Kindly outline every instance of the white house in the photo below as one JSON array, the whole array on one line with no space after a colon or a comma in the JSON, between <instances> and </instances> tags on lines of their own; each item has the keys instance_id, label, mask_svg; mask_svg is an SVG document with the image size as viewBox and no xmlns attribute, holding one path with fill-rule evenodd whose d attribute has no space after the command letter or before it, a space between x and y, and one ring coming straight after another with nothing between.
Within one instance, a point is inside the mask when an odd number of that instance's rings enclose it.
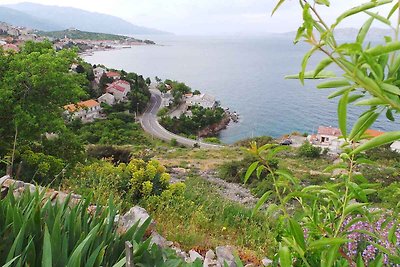
<instances>
[{"instance_id":1,"label":"white house","mask_svg":"<svg viewBox=\"0 0 400 267\"><path fill-rule=\"evenodd\" d=\"M95 78L96 82L99 83L101 78L102 77L105 72L106 74L106 69L103 68L98 66L99 67L94 68L93 71Z\"/></svg>"},{"instance_id":2,"label":"white house","mask_svg":"<svg viewBox=\"0 0 400 267\"><path fill-rule=\"evenodd\" d=\"M212 95L204 94L196 95L190 94L185 97L186 99L186 104L189 106L193 106L197 105L202 107L205 108L211 108L211 109L216 107L216 104L215 97L211 96Z\"/></svg>"},{"instance_id":3,"label":"white house","mask_svg":"<svg viewBox=\"0 0 400 267\"><path fill-rule=\"evenodd\" d=\"M115 104L116 101L114 95L113 95L109 93L106 93L104 94L98 98L98 102L101 103L105 103L111 106Z\"/></svg>"},{"instance_id":4,"label":"white house","mask_svg":"<svg viewBox=\"0 0 400 267\"><path fill-rule=\"evenodd\" d=\"M113 95L115 97L115 101L118 102L119 102L123 101L127 99L127 95L131 90L131 88L130 83L124 80L117 80L111 84L106 88L106 92Z\"/></svg>"},{"instance_id":5,"label":"white house","mask_svg":"<svg viewBox=\"0 0 400 267\"><path fill-rule=\"evenodd\" d=\"M81 119L83 123L91 122L95 119L101 117L100 113L101 109L100 104L96 101L92 99L91 100L83 101L76 104L72 104L64 106L65 112L65 114L71 118L72 119Z\"/></svg>"}]
</instances>

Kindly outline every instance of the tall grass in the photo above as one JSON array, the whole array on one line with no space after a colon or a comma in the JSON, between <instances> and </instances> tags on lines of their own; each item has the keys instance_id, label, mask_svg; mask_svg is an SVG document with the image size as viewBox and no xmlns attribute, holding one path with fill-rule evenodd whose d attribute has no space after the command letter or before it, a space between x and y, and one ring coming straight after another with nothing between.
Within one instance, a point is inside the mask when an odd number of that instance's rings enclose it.
<instances>
[{"instance_id":1,"label":"tall grass","mask_svg":"<svg viewBox=\"0 0 400 267\"><path fill-rule=\"evenodd\" d=\"M141 241L150 222L149 218L139 227L137 223L125 233L118 234L115 221L117 210L111 199L106 207L97 207L91 214L88 210L90 203L90 198L81 201L76 205L72 205L69 197L62 203L53 203L48 199L44 198L44 193L35 192L31 193L26 189L21 197L15 198L10 190L7 196L0 201L0 266L83 266L87 267L98 266L112 266L119 262L120 267L124 262L124 247L125 241L129 241L136 245L136 249L142 245L142 250L150 249L149 240L145 242ZM135 253L136 260L140 261L143 254Z\"/></svg>"}]
</instances>

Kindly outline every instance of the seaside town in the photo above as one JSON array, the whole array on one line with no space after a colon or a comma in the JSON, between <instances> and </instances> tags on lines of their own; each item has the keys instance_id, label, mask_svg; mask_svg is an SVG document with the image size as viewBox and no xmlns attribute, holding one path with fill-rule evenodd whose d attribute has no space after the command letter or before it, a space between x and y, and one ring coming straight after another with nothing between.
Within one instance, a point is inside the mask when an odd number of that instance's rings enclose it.
<instances>
[{"instance_id":1,"label":"seaside town","mask_svg":"<svg viewBox=\"0 0 400 267\"><path fill-rule=\"evenodd\" d=\"M59 38L50 36L55 34L48 34L45 32L39 32L36 30L23 27L10 25L4 22L0 22L0 46L2 46L4 50L11 50L17 52L19 51L21 46L27 41L40 42L47 40L53 43L54 49L59 50L65 48L77 47L80 53L90 53L95 51L99 51L115 49L129 48L136 45L154 45L155 43L150 40L142 40L129 37L113 35L104 35L106 36L110 36L110 39L98 40L92 37L103 36L103 35L95 33L80 32L79 30L72 28L58 33ZM86 39L78 38L82 36L90 36ZM72 36L77 36L77 38L72 38Z\"/></svg>"}]
</instances>

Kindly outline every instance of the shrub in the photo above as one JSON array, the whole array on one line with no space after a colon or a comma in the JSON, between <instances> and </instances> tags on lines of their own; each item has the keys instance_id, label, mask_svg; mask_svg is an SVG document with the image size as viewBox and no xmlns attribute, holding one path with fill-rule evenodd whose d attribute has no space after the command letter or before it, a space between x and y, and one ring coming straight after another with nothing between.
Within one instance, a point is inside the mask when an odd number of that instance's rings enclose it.
<instances>
[{"instance_id":1,"label":"shrub","mask_svg":"<svg viewBox=\"0 0 400 267\"><path fill-rule=\"evenodd\" d=\"M204 141L209 143L220 144L221 144L221 142L219 138L215 137L207 137L209 138L205 138Z\"/></svg>"},{"instance_id":2,"label":"shrub","mask_svg":"<svg viewBox=\"0 0 400 267\"><path fill-rule=\"evenodd\" d=\"M157 116L162 117L168 114L168 109L165 107L162 108L158 111Z\"/></svg>"},{"instance_id":3,"label":"shrub","mask_svg":"<svg viewBox=\"0 0 400 267\"><path fill-rule=\"evenodd\" d=\"M93 145L88 147L87 152L88 156L93 157L97 159L111 158L114 163L118 163L120 162L127 163L129 162L131 158L131 154L132 150L130 148L107 145Z\"/></svg>"},{"instance_id":4,"label":"shrub","mask_svg":"<svg viewBox=\"0 0 400 267\"><path fill-rule=\"evenodd\" d=\"M323 150L319 147L316 147L307 141L300 146L299 151L299 156L303 157L314 158L320 157L321 151Z\"/></svg>"},{"instance_id":5,"label":"shrub","mask_svg":"<svg viewBox=\"0 0 400 267\"><path fill-rule=\"evenodd\" d=\"M170 142L170 145L173 146L177 146L178 144L177 139L173 138L172 138Z\"/></svg>"},{"instance_id":6,"label":"shrub","mask_svg":"<svg viewBox=\"0 0 400 267\"><path fill-rule=\"evenodd\" d=\"M69 188L76 192L84 195L93 193L96 200L102 204L106 204L111 195L115 196L117 202L123 202L125 206L133 203L137 203L140 199L153 195L159 195L165 190L169 188L169 174L165 172L165 167L153 160L148 162L141 160L133 159L128 164L122 163L115 165L106 161L101 161L88 165L78 165L70 179L64 181L64 186Z\"/></svg>"},{"instance_id":7,"label":"shrub","mask_svg":"<svg viewBox=\"0 0 400 267\"><path fill-rule=\"evenodd\" d=\"M268 136L258 136L260 137L249 138L242 140L239 141L234 144L236 146L245 147L249 147L249 145L251 142L255 142L260 146L262 146L266 144L274 143L274 141L272 137Z\"/></svg>"},{"instance_id":8,"label":"shrub","mask_svg":"<svg viewBox=\"0 0 400 267\"><path fill-rule=\"evenodd\" d=\"M378 196L384 204L388 205L387 206L392 208L395 207L400 204L400 182L394 182L388 186L378 191Z\"/></svg>"},{"instance_id":9,"label":"shrub","mask_svg":"<svg viewBox=\"0 0 400 267\"><path fill-rule=\"evenodd\" d=\"M254 156L247 155L241 160L237 160L224 163L218 167L218 171L219 177L229 182L242 183L246 173L248 166L252 163L257 160ZM278 161L273 158L268 160L269 165L273 169L278 169ZM260 177L264 177L268 174L268 170L263 170ZM250 178L252 180L258 180L256 173L253 173Z\"/></svg>"},{"instance_id":10,"label":"shrub","mask_svg":"<svg viewBox=\"0 0 400 267\"><path fill-rule=\"evenodd\" d=\"M390 145L386 145L381 147L376 148L366 151L366 154L367 158L374 161L379 160L393 160L400 161L400 153L397 152L390 149Z\"/></svg>"}]
</instances>

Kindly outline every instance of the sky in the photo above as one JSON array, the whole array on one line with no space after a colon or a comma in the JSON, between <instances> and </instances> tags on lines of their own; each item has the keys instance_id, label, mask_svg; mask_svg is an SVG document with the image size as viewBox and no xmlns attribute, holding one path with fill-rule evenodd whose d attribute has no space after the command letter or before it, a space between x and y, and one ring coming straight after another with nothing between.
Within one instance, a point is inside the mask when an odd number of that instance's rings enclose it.
<instances>
[{"instance_id":1,"label":"sky","mask_svg":"<svg viewBox=\"0 0 400 267\"><path fill-rule=\"evenodd\" d=\"M41 4L73 7L117 16L137 25L149 27L181 35L247 35L294 31L301 23L301 14L297 0L287 0L276 14L271 17L271 12L278 0L111 0L27 0L23 1L17 0L0 0L0 4L10 4L29 1ZM345 10L369 0L332 0L331 8L321 8L321 14L330 22ZM342 27L360 26L367 17L361 15L358 19L346 20Z\"/></svg>"}]
</instances>

